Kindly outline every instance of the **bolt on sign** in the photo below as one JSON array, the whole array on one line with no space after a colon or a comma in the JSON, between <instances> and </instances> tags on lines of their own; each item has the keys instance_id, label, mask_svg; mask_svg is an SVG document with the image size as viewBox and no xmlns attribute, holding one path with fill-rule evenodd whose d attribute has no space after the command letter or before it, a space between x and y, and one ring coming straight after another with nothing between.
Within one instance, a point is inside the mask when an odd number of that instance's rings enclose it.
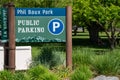
<instances>
[{"instance_id":1,"label":"bolt on sign","mask_svg":"<svg viewBox=\"0 0 120 80\"><path fill-rule=\"evenodd\" d=\"M0 24L1 38L2 42L7 42L8 41L8 37L7 30L8 32L7 25L7 8L0 8Z\"/></svg>"},{"instance_id":2,"label":"bolt on sign","mask_svg":"<svg viewBox=\"0 0 120 80\"><path fill-rule=\"evenodd\" d=\"M15 18L16 34L16 42L66 42L66 9L64 8L15 8Z\"/></svg>"}]
</instances>

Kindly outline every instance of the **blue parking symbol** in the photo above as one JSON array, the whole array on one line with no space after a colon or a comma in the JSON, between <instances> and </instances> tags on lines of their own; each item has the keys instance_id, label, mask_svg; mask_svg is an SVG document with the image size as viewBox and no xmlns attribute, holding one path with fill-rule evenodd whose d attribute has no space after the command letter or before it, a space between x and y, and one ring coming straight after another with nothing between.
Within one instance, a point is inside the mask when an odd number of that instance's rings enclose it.
<instances>
[{"instance_id":1,"label":"blue parking symbol","mask_svg":"<svg viewBox=\"0 0 120 80\"><path fill-rule=\"evenodd\" d=\"M51 34L55 35L59 35L63 32L64 28L64 26L63 22L59 19L55 18L55 19L50 20L48 24L48 30Z\"/></svg>"}]
</instances>

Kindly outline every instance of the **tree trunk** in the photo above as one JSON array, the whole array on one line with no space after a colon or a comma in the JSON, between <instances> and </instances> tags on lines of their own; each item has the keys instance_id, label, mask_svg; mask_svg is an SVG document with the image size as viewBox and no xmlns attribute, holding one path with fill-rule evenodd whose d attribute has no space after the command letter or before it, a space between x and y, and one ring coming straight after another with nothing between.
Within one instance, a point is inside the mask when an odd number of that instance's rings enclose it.
<instances>
[{"instance_id":1,"label":"tree trunk","mask_svg":"<svg viewBox=\"0 0 120 80\"><path fill-rule=\"evenodd\" d=\"M99 36L99 32L100 28L97 24L96 22L91 22L89 26L88 25L89 37L91 42L95 44L99 44L100 41L101 43Z\"/></svg>"},{"instance_id":2,"label":"tree trunk","mask_svg":"<svg viewBox=\"0 0 120 80\"><path fill-rule=\"evenodd\" d=\"M97 30L95 30L92 28L90 28L89 31L89 38L92 43L97 43L99 38L99 34Z\"/></svg>"},{"instance_id":3,"label":"tree trunk","mask_svg":"<svg viewBox=\"0 0 120 80\"><path fill-rule=\"evenodd\" d=\"M74 36L78 35L77 34L77 28L78 30L77 26L74 30Z\"/></svg>"},{"instance_id":4,"label":"tree trunk","mask_svg":"<svg viewBox=\"0 0 120 80\"><path fill-rule=\"evenodd\" d=\"M117 40L116 42L117 38L116 34L115 36L116 29L114 25L113 26L114 22L115 21L111 21L110 24L110 30L111 34L109 36L109 34L105 29L105 32L108 38L110 45L111 50L112 50L116 47L117 43L116 45ZM119 33L118 34L119 36Z\"/></svg>"},{"instance_id":5,"label":"tree trunk","mask_svg":"<svg viewBox=\"0 0 120 80\"><path fill-rule=\"evenodd\" d=\"M114 49L116 45L115 46L116 41L115 34L115 28L112 24L111 31L111 41L110 46L112 50Z\"/></svg>"},{"instance_id":6,"label":"tree trunk","mask_svg":"<svg viewBox=\"0 0 120 80\"><path fill-rule=\"evenodd\" d=\"M84 34L85 31L85 27L83 25L82 30Z\"/></svg>"}]
</instances>

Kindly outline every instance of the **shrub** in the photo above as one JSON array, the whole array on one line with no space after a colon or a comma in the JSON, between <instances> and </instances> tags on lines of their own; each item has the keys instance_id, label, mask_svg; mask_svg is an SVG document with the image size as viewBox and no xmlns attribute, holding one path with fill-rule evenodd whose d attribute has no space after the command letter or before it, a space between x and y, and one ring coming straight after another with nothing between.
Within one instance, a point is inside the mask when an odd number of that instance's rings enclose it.
<instances>
[{"instance_id":1,"label":"shrub","mask_svg":"<svg viewBox=\"0 0 120 80\"><path fill-rule=\"evenodd\" d=\"M88 48L78 48L74 50L73 53L73 66L76 68L80 66L81 65L87 65L91 67L93 71L94 73L95 71L95 75L101 74L110 75L116 75L120 74L120 54L119 50L108 51L106 52L105 50L104 55L100 50L99 54L95 54L97 53L93 51Z\"/></svg>"},{"instance_id":2,"label":"shrub","mask_svg":"<svg viewBox=\"0 0 120 80\"><path fill-rule=\"evenodd\" d=\"M5 71L1 71L0 74L0 80L14 80L14 73L13 75L10 71L6 71L5 69Z\"/></svg>"},{"instance_id":3,"label":"shrub","mask_svg":"<svg viewBox=\"0 0 120 80\"><path fill-rule=\"evenodd\" d=\"M91 50L87 48L86 49L82 48L76 48L73 52L73 58L72 56L73 60L73 66L76 67L77 67L82 64L89 65L91 64L91 61L93 54L92 50Z\"/></svg>"},{"instance_id":4,"label":"shrub","mask_svg":"<svg viewBox=\"0 0 120 80\"><path fill-rule=\"evenodd\" d=\"M51 73L48 69L44 67L39 65L39 66L34 67L27 71L28 77L29 75L30 80L58 80L58 78L55 74Z\"/></svg>"},{"instance_id":5,"label":"shrub","mask_svg":"<svg viewBox=\"0 0 120 80\"><path fill-rule=\"evenodd\" d=\"M37 65L41 64L49 68L51 68L59 65L64 64L65 60L65 57L63 51L60 52L59 50L59 52L50 47L44 46L46 47L41 48L41 52L37 55L34 61L35 61L35 63L39 64ZM34 64L33 63L33 65L34 65Z\"/></svg>"},{"instance_id":6,"label":"shrub","mask_svg":"<svg viewBox=\"0 0 120 80\"><path fill-rule=\"evenodd\" d=\"M65 67L66 66L61 65L61 66L54 67L52 70L55 74L57 74L60 79L63 80L64 80L70 77L71 73L71 70L70 69Z\"/></svg>"},{"instance_id":7,"label":"shrub","mask_svg":"<svg viewBox=\"0 0 120 80\"><path fill-rule=\"evenodd\" d=\"M75 70L71 76L71 80L90 80L92 77L92 72L89 67L85 65L81 65L78 69Z\"/></svg>"},{"instance_id":8,"label":"shrub","mask_svg":"<svg viewBox=\"0 0 120 80\"><path fill-rule=\"evenodd\" d=\"M114 52L109 53L111 52L104 54L106 55L102 55L94 56L94 59L92 61L92 65L95 71L99 74L111 75L120 74L120 56L119 52L114 51L116 52L112 51Z\"/></svg>"},{"instance_id":9,"label":"shrub","mask_svg":"<svg viewBox=\"0 0 120 80\"><path fill-rule=\"evenodd\" d=\"M25 73L26 72L16 72L14 75L14 80L30 80L28 79L27 78L27 77Z\"/></svg>"}]
</instances>

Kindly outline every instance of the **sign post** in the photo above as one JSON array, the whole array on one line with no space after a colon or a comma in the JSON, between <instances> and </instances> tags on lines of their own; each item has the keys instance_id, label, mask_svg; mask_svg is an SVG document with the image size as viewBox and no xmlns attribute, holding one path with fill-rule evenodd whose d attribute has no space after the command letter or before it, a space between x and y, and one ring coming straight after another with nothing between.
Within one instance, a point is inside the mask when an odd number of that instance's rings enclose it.
<instances>
[{"instance_id":1,"label":"sign post","mask_svg":"<svg viewBox=\"0 0 120 80\"><path fill-rule=\"evenodd\" d=\"M15 19L14 8L14 4L13 3L9 3L8 6L8 34L9 32L8 39L9 37L8 41L9 39L8 44L8 70L11 70L13 73L15 70Z\"/></svg>"},{"instance_id":2,"label":"sign post","mask_svg":"<svg viewBox=\"0 0 120 80\"><path fill-rule=\"evenodd\" d=\"M66 32L66 36L67 34L66 39L66 66L70 69L72 70L72 7L71 6L67 6L67 9L66 22L67 27Z\"/></svg>"}]
</instances>

